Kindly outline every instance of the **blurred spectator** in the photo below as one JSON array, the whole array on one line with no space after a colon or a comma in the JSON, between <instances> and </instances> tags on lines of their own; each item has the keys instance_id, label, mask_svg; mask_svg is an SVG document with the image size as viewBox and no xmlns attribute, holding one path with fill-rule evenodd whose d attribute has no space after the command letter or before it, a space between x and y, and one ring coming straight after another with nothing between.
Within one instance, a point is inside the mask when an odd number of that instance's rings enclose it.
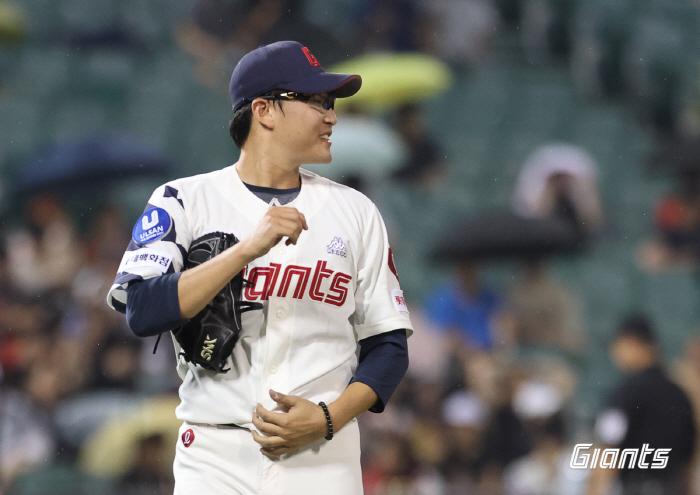
<instances>
[{"instance_id":1,"label":"blurred spectator","mask_svg":"<svg viewBox=\"0 0 700 495\"><path fill-rule=\"evenodd\" d=\"M506 395L509 390L509 363L507 355L475 350L468 348L462 355L462 376L465 386L474 393L489 407L497 406L508 400ZM445 392L449 393L453 391L448 388Z\"/></svg>"},{"instance_id":2,"label":"blurred spectator","mask_svg":"<svg viewBox=\"0 0 700 495\"><path fill-rule=\"evenodd\" d=\"M527 454L531 450L530 442L522 421L515 411L513 397L523 379L523 370L516 366L501 362L497 364L497 375L493 384L493 391L488 403L491 410L489 424L487 429L484 456L484 462L492 473L497 473L499 480L507 466L515 460ZM471 369L477 369L478 362ZM474 375L473 370L470 377Z\"/></svg>"},{"instance_id":3,"label":"blurred spectator","mask_svg":"<svg viewBox=\"0 0 700 495\"><path fill-rule=\"evenodd\" d=\"M545 0L528 0L523 3L521 37L529 62L541 64L555 62L565 62L570 54L572 47L573 30L575 22L575 3L571 0L558 1L554 2Z\"/></svg>"},{"instance_id":4,"label":"blurred spectator","mask_svg":"<svg viewBox=\"0 0 700 495\"><path fill-rule=\"evenodd\" d=\"M132 469L119 480L118 487L118 493L126 495L170 495L175 487L170 474L171 467L162 461L167 457L163 437L158 434L154 434L141 439L136 460Z\"/></svg>"},{"instance_id":5,"label":"blurred spectator","mask_svg":"<svg viewBox=\"0 0 700 495\"><path fill-rule=\"evenodd\" d=\"M572 469L569 464L571 459L571 447L567 441L563 415L560 411L538 417L531 418L527 421L526 428L532 441L533 449L530 454L514 462L508 467L504 476L503 495L577 495L582 493L585 488L585 483L586 472Z\"/></svg>"},{"instance_id":6,"label":"blurred spectator","mask_svg":"<svg viewBox=\"0 0 700 495\"><path fill-rule=\"evenodd\" d=\"M101 340L100 347L95 358L93 377L90 386L97 390L108 389L114 390L136 391L137 380L139 371L138 364L141 342L132 337L120 337L112 334Z\"/></svg>"},{"instance_id":7,"label":"blurred spectator","mask_svg":"<svg viewBox=\"0 0 700 495\"><path fill-rule=\"evenodd\" d=\"M664 10L660 9L657 15L652 18L642 18L628 26L629 38L626 43L622 65L626 91L624 95L629 105L635 112L640 122L658 138L671 139L678 137L683 111L682 106L688 99L685 78L683 56L687 42L677 22L667 16Z\"/></svg>"},{"instance_id":8,"label":"blurred spectator","mask_svg":"<svg viewBox=\"0 0 700 495\"><path fill-rule=\"evenodd\" d=\"M54 33L50 32L46 42L54 43L58 40L68 43L73 48L86 50L95 49L128 50L135 54L147 53L149 49L146 33L140 31L138 21L134 22L133 18L110 5L99 5L88 2L72 1L63 1L58 3L57 17L59 29Z\"/></svg>"},{"instance_id":9,"label":"blurred spectator","mask_svg":"<svg viewBox=\"0 0 700 495\"><path fill-rule=\"evenodd\" d=\"M476 493L482 480L482 457L485 447L485 438L489 409L474 393L461 391L453 393L444 402L442 414L447 427L447 445L448 453L441 467L448 485L447 494L468 493Z\"/></svg>"},{"instance_id":10,"label":"blurred spectator","mask_svg":"<svg viewBox=\"0 0 700 495\"><path fill-rule=\"evenodd\" d=\"M411 488L416 466L406 438L396 433L388 431L380 435L380 440L377 447L370 452L370 456L363 468L363 484L366 495L387 495L395 493L408 494L415 493Z\"/></svg>"},{"instance_id":11,"label":"blurred spectator","mask_svg":"<svg viewBox=\"0 0 700 495\"><path fill-rule=\"evenodd\" d=\"M508 466L519 459L530 451L530 441L521 422L514 414L511 407L503 406L494 410L485 434L485 449L483 453L480 481L480 488L484 493L493 494L503 494L503 485Z\"/></svg>"},{"instance_id":12,"label":"blurred spectator","mask_svg":"<svg viewBox=\"0 0 700 495\"><path fill-rule=\"evenodd\" d=\"M568 401L575 391L577 376L559 359L537 357L529 361L521 363L514 371L511 385L512 391L510 402L511 411L520 428L509 436L514 439L520 437L528 449L504 469L504 495L574 495L582 493L585 487L586 472L571 469L569 465L571 449L567 439L566 422L566 409Z\"/></svg>"},{"instance_id":13,"label":"blurred spectator","mask_svg":"<svg viewBox=\"0 0 700 495\"><path fill-rule=\"evenodd\" d=\"M2 368L5 382L15 385L20 381L22 377L34 364L46 350L47 343L50 339L50 316L46 309L37 303L10 293L1 293L0 298L0 368Z\"/></svg>"},{"instance_id":14,"label":"blurred spectator","mask_svg":"<svg viewBox=\"0 0 700 495\"><path fill-rule=\"evenodd\" d=\"M435 323L431 321L422 308L416 303L409 302L411 310L411 321L415 331L409 340L408 346L409 356L409 368L407 373L421 383L430 384L439 384L443 381L446 369L446 363L448 352L448 338Z\"/></svg>"},{"instance_id":15,"label":"blurred spectator","mask_svg":"<svg viewBox=\"0 0 700 495\"><path fill-rule=\"evenodd\" d=\"M504 24L511 29L518 29L521 23L523 6L524 0L495 0L494 3Z\"/></svg>"},{"instance_id":16,"label":"blurred spectator","mask_svg":"<svg viewBox=\"0 0 700 495\"><path fill-rule=\"evenodd\" d=\"M436 186L446 170L446 165L444 161L444 153L429 135L425 125L423 111L419 105L409 104L398 109L395 116L395 126L408 150L408 157L405 163L392 174L394 178L417 187L431 189Z\"/></svg>"},{"instance_id":17,"label":"blurred spectator","mask_svg":"<svg viewBox=\"0 0 700 495\"><path fill-rule=\"evenodd\" d=\"M433 290L426 298L424 306L427 319L445 335L446 351L444 365L443 392L447 394L465 387L467 383L477 391L483 400L491 401L495 395L496 365L491 354L496 346L501 347L510 344L511 338L505 334L507 327L503 321L503 300L497 293L483 284L480 273L481 267L477 262L462 262L453 267L454 278Z\"/></svg>"},{"instance_id":18,"label":"blurred spectator","mask_svg":"<svg viewBox=\"0 0 700 495\"><path fill-rule=\"evenodd\" d=\"M668 195L660 200L656 208L656 226L668 246L682 256L683 252L697 257L700 252L700 171L695 171L684 174L680 177L681 191L677 194Z\"/></svg>"},{"instance_id":19,"label":"blurred spectator","mask_svg":"<svg viewBox=\"0 0 700 495\"><path fill-rule=\"evenodd\" d=\"M502 298L493 290L485 286L481 279L481 266L476 262L463 262L453 267L454 278L433 290L426 298L424 306L427 317L436 325L456 339L455 343L458 347L466 347L479 350L490 350L499 338L497 320L501 314L503 303ZM456 347L450 346L454 353Z\"/></svg>"},{"instance_id":20,"label":"blurred spectator","mask_svg":"<svg viewBox=\"0 0 700 495\"><path fill-rule=\"evenodd\" d=\"M672 270L692 271L697 268L700 257L700 170L687 170L679 174L680 189L678 193L666 195L659 200L655 208L655 227L657 238L642 244L639 252L638 261L642 268L651 272L658 272Z\"/></svg>"},{"instance_id":21,"label":"blurred spectator","mask_svg":"<svg viewBox=\"0 0 700 495\"><path fill-rule=\"evenodd\" d=\"M583 317L582 301L562 282L552 278L543 261L534 261L523 264L508 293L508 310L514 326L514 336L519 343L560 349L575 355L582 355L586 350L587 337Z\"/></svg>"},{"instance_id":22,"label":"blurred spectator","mask_svg":"<svg viewBox=\"0 0 700 495\"><path fill-rule=\"evenodd\" d=\"M498 32L499 22L498 13L491 0L433 0L422 4L433 20L433 35L430 39L435 55L449 63L452 67L468 69L476 67L487 62L491 54L492 44Z\"/></svg>"},{"instance_id":23,"label":"blurred spectator","mask_svg":"<svg viewBox=\"0 0 700 495\"><path fill-rule=\"evenodd\" d=\"M597 181L597 166L593 158L584 150L576 146L565 144L549 144L539 148L529 156L522 168L518 178L513 198L513 206L516 213L527 218L543 218L551 216L559 217L568 221L577 229L583 242L590 234L599 232L603 226L604 219Z\"/></svg>"},{"instance_id":24,"label":"blurred spectator","mask_svg":"<svg viewBox=\"0 0 700 495\"><path fill-rule=\"evenodd\" d=\"M30 199L26 207L27 221L26 227L9 235L7 249L8 265L13 282L17 288L26 293L33 294L52 289L69 287L83 255L72 220L57 198L49 195L37 195Z\"/></svg>"},{"instance_id":25,"label":"blurred spectator","mask_svg":"<svg viewBox=\"0 0 700 495\"><path fill-rule=\"evenodd\" d=\"M120 265L123 254L123 250L130 240L127 227L122 209L115 205L107 204L98 208L95 215L92 219L85 238L85 262L74 278L72 289L74 298L84 304L90 306L101 307L104 303L104 295L110 287L113 280L114 268Z\"/></svg>"},{"instance_id":26,"label":"blurred spectator","mask_svg":"<svg viewBox=\"0 0 700 495\"><path fill-rule=\"evenodd\" d=\"M55 362L52 351L54 320L50 317L51 313L33 299L21 297L5 277L7 273L4 267L6 259L0 256L0 271L0 494L19 475L48 464L53 460L57 443L51 415L52 407L65 389L63 381L66 377L56 372Z\"/></svg>"},{"instance_id":27,"label":"blurred spectator","mask_svg":"<svg viewBox=\"0 0 700 495\"><path fill-rule=\"evenodd\" d=\"M447 457L447 438L444 424L442 420L442 390L439 384L419 381L408 375L400 385L383 415L364 415L359 418L361 426L361 441L363 445L363 474L365 485L365 493L389 494L396 493L415 495L445 495L445 482L440 467ZM404 450L399 454L405 458L400 463L403 474L398 474L397 463L394 457L397 444ZM388 438L391 446L385 445Z\"/></svg>"},{"instance_id":28,"label":"blurred spectator","mask_svg":"<svg viewBox=\"0 0 700 495\"><path fill-rule=\"evenodd\" d=\"M23 391L5 386L0 386L0 493L11 484L14 479L19 475L47 464L53 460L53 455L56 444L51 425L51 419L47 411L38 408L33 401L31 396Z\"/></svg>"},{"instance_id":29,"label":"blurred spectator","mask_svg":"<svg viewBox=\"0 0 700 495\"><path fill-rule=\"evenodd\" d=\"M413 486L417 495L443 495L446 489L443 475L440 468L442 464L446 460L448 453L444 422L442 420L442 390L439 383L431 383L409 379L405 381L402 392L406 397L402 398L406 409L411 415L408 429L402 433L409 443L411 454L415 462Z\"/></svg>"},{"instance_id":30,"label":"blurred spectator","mask_svg":"<svg viewBox=\"0 0 700 495\"><path fill-rule=\"evenodd\" d=\"M228 88L230 75L239 59L247 52L261 45L284 40L295 40L305 45L317 47L314 52L320 62L326 67L338 61L342 55L350 55L329 30L310 22L304 17L303 0L198 0L193 7L191 19L175 28L175 38L182 48L197 59L195 75L200 83L212 89L221 90Z\"/></svg>"},{"instance_id":31,"label":"blurred spectator","mask_svg":"<svg viewBox=\"0 0 700 495\"><path fill-rule=\"evenodd\" d=\"M627 87L624 71L624 57L629 41L629 24L626 20L630 14L627 10L632 4L611 3L604 5L589 5L593 8L580 9L573 38L572 69L574 83L580 94L597 99L619 99L624 98Z\"/></svg>"},{"instance_id":32,"label":"blurred spectator","mask_svg":"<svg viewBox=\"0 0 700 495\"><path fill-rule=\"evenodd\" d=\"M430 21L419 11L417 3L411 0L368 0L359 3L358 16L359 20L356 27L355 42L361 52L384 51L421 51L425 48L424 43L431 30Z\"/></svg>"},{"instance_id":33,"label":"blurred spectator","mask_svg":"<svg viewBox=\"0 0 700 495\"><path fill-rule=\"evenodd\" d=\"M513 398L513 408L517 415L527 421L539 421L546 420L554 416L561 411L564 404L564 399L561 394L553 384L538 380L528 380L518 386Z\"/></svg>"},{"instance_id":34,"label":"blurred spectator","mask_svg":"<svg viewBox=\"0 0 700 495\"><path fill-rule=\"evenodd\" d=\"M661 365L657 337L648 319L639 315L632 315L622 321L612 342L610 350L615 365L628 375L611 396L607 408L597 417L596 432L604 447L638 449L640 453L638 462L632 468L629 461L618 470L598 467L592 471L587 494L604 494L618 476L625 495L645 493L662 493L666 495L688 494L689 467L695 445L696 435L693 408L687 396L677 385L670 381ZM669 449L667 466L663 469L649 469L650 456L645 460L640 452L643 446L653 449Z\"/></svg>"}]
</instances>

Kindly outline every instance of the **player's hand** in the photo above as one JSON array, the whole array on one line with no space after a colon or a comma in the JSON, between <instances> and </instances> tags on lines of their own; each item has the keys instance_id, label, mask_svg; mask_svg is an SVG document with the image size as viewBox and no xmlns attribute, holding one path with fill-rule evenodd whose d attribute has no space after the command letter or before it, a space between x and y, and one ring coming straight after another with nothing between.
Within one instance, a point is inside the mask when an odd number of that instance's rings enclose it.
<instances>
[{"instance_id":1,"label":"player's hand","mask_svg":"<svg viewBox=\"0 0 700 495\"><path fill-rule=\"evenodd\" d=\"M270 397L280 405L284 412L275 412L267 410L259 403L253 415L253 423L265 436L259 434L255 431L252 432L255 441L262 446L261 452L269 457L277 457L297 450L327 435L327 425L324 411L320 406L300 397L290 395L286 395L270 390Z\"/></svg>"},{"instance_id":2,"label":"player's hand","mask_svg":"<svg viewBox=\"0 0 700 495\"><path fill-rule=\"evenodd\" d=\"M303 230L309 230L304 215L295 208L291 207L283 207L270 207L259 222L252 234L240 242L240 246L251 260L256 259L266 254L285 237L289 238L285 241L287 245L296 244L299 236Z\"/></svg>"}]
</instances>

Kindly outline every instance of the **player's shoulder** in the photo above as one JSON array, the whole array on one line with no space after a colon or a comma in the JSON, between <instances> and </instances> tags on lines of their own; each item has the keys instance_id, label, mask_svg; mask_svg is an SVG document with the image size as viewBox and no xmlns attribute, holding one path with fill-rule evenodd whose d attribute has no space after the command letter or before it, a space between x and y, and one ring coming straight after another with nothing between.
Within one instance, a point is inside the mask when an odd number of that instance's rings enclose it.
<instances>
[{"instance_id":1,"label":"player's shoulder","mask_svg":"<svg viewBox=\"0 0 700 495\"><path fill-rule=\"evenodd\" d=\"M363 193L351 187L337 182L305 169L299 169L305 184L309 184L313 187L318 187L327 189L330 195L339 201L343 201L352 206L364 209L375 209L374 203Z\"/></svg>"},{"instance_id":2,"label":"player's shoulder","mask_svg":"<svg viewBox=\"0 0 700 495\"><path fill-rule=\"evenodd\" d=\"M183 209L189 198L198 197L196 196L203 195L214 198L219 184L226 181L226 177L230 176L230 170L233 166L225 168L205 173L173 179L161 185L155 189L151 197L152 200L160 202L165 198L171 198L178 201Z\"/></svg>"},{"instance_id":3,"label":"player's shoulder","mask_svg":"<svg viewBox=\"0 0 700 495\"><path fill-rule=\"evenodd\" d=\"M171 187L184 190L210 186L214 185L225 176L229 174L232 166L208 172L179 178L171 180L161 185L160 188Z\"/></svg>"}]
</instances>

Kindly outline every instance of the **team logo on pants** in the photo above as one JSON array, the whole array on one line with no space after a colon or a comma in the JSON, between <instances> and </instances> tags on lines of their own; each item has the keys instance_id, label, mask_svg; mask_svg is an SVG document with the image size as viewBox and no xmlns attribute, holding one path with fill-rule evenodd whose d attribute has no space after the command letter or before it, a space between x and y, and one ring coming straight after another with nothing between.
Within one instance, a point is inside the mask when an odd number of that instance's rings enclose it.
<instances>
[{"instance_id":1,"label":"team logo on pants","mask_svg":"<svg viewBox=\"0 0 700 495\"><path fill-rule=\"evenodd\" d=\"M183 433L182 436L182 440L183 444L185 447L189 447L193 442L195 437L194 433L192 429L189 429Z\"/></svg>"}]
</instances>

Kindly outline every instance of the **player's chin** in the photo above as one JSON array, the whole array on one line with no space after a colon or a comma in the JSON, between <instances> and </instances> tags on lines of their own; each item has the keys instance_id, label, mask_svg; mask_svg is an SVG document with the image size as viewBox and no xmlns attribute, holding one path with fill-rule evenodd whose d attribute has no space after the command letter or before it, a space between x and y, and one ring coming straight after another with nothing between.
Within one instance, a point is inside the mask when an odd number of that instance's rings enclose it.
<instances>
[{"instance_id":1,"label":"player's chin","mask_svg":"<svg viewBox=\"0 0 700 495\"><path fill-rule=\"evenodd\" d=\"M329 150L315 154L315 156L304 162L306 163L311 164L327 164L331 162L332 158L330 150Z\"/></svg>"}]
</instances>

